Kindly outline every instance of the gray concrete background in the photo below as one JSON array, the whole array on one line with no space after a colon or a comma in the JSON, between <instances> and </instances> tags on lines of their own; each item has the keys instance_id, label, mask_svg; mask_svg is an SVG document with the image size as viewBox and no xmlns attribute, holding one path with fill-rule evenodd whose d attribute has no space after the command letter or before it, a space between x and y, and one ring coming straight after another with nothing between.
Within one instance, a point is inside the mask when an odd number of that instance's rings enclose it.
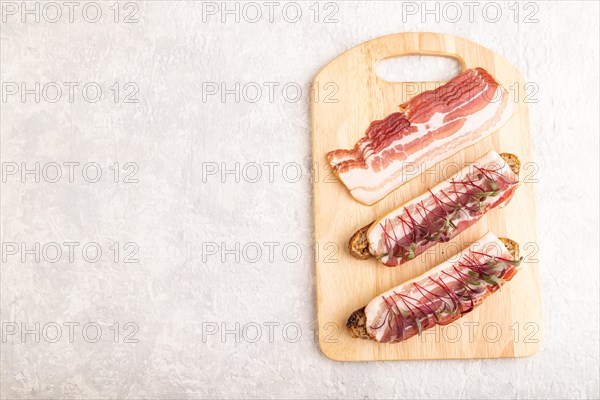
<instances>
[{"instance_id":1,"label":"gray concrete background","mask_svg":"<svg viewBox=\"0 0 600 400\"><path fill-rule=\"evenodd\" d=\"M224 13L222 2L162 1L123 2L27 3L3 1L0 33L2 200L1 215L2 252L1 283L1 398L380 398L598 398L598 264L598 48L598 3L592 2L477 3L471 10L465 3L377 2L307 2L251 5L227 3L233 14ZM320 353L314 337L315 295L312 253L309 86L317 71L341 52L368 39L400 31L434 31L459 35L491 48L518 66L534 90L530 110L536 161L539 165L538 201L539 241L544 312L544 344L541 353L526 359L352 363L332 362ZM418 66L413 72L437 74L437 66ZM233 92L222 97L222 83Z\"/></svg>"}]
</instances>

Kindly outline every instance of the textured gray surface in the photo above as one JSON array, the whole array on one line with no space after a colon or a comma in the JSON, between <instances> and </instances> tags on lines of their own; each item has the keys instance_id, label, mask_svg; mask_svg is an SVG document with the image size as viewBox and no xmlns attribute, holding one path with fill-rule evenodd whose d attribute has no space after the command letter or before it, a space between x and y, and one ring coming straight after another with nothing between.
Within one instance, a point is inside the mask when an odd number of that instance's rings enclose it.
<instances>
[{"instance_id":1,"label":"textured gray surface","mask_svg":"<svg viewBox=\"0 0 600 400\"><path fill-rule=\"evenodd\" d=\"M310 3L298 3L303 13L297 24L284 20L280 4L269 23L268 8L261 2L262 18L253 24L254 10L247 8L237 24L231 14L224 23L212 11L221 3L139 2L138 23L121 22L128 10L122 5L118 23L113 22L112 2L101 2L102 18L97 24L83 20L81 2L70 23L65 5L59 22L21 22L22 12L3 2L3 21L0 29L3 94L1 116L2 191L1 398L236 398L240 397L451 398L598 398L598 82L598 3L532 3L519 6L518 24L509 3L502 3L502 18L494 24L494 10L478 5L470 22L465 5L458 23L443 20L455 17L454 11L440 6L440 23L434 14L422 15L422 3L337 3L339 10L321 3L317 23ZM308 89L317 70L341 52L365 40L400 31L432 31L458 34L493 49L518 66L528 81L540 88L530 109L536 160L540 166L537 190L545 333L542 352L526 359L361 363L334 363L320 353L313 334L315 293L311 249L310 119ZM255 104L252 83L237 103L233 95L203 97L203 82L225 82L229 88L254 82L263 87L263 96ZM59 82L64 93L57 103L47 101L56 96L50 84L38 103L28 94L23 103L11 84ZM91 104L77 88L72 103L63 82L97 82L104 91L101 100ZM87 182L82 176L81 165L95 161L104 174L98 183ZM79 162L71 183L64 165L62 180L52 184L54 163ZM95 242L103 251L100 261L93 263L93 245L84 259L81 248ZM21 178L22 163L31 168L40 163L40 183L32 173ZM133 90L128 81L138 86L137 103L125 103L123 96ZM41 262L21 250L34 247L39 242ZM63 242L79 242L71 262ZM233 168L240 162L240 178L222 173L224 167ZM265 82L279 82L271 101ZM116 104L110 86L119 81L120 97ZM137 164L136 182L122 182ZM262 178L252 184L256 171L254 162L261 164ZM53 263L56 242L63 248L62 257ZM110 166L117 162L121 171L116 183ZM299 84L303 92L299 102L290 100ZM123 262L137 246L136 263ZM338 22L324 23L323 18L333 12ZM537 7L536 22L523 22ZM102 338L94 343L96 325L102 329ZM290 82L287 101L280 89ZM46 19L53 19L55 10L46 9ZM271 180L266 162L274 162ZM296 166L301 165L302 175L295 180ZM75 323L71 341L67 323ZM57 324L63 332L54 344ZM40 334L22 335L24 327ZM86 17L94 19L94 10L88 7ZM121 252L115 263L114 242ZM94 178L93 168L84 177Z\"/></svg>"}]
</instances>

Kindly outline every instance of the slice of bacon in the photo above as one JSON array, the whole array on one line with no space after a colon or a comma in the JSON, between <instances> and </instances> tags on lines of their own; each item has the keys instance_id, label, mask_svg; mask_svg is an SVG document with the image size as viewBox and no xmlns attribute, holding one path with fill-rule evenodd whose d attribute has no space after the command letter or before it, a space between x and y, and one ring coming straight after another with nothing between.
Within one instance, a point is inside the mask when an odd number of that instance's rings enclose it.
<instances>
[{"instance_id":1,"label":"slice of bacon","mask_svg":"<svg viewBox=\"0 0 600 400\"><path fill-rule=\"evenodd\" d=\"M488 296L496 291L516 274L520 268L520 260L515 259L502 240L497 238L494 234L488 233L471 247L464 250L455 257L456 262L446 261L425 274L404 283L384 293L373 300L364 308L366 331L371 338L379 342L386 343L403 341L437 325L443 325L451 323L479 306Z\"/></svg>"},{"instance_id":2,"label":"slice of bacon","mask_svg":"<svg viewBox=\"0 0 600 400\"><path fill-rule=\"evenodd\" d=\"M400 106L400 111L389 115L385 119L372 122L366 131L366 135L357 142L353 149L332 151L327 154L327 160L333 170L355 199L366 205L372 205L403 184L440 161L479 141L504 125L512 115L512 104L506 90L483 67L467 70L435 90L423 92Z\"/></svg>"},{"instance_id":3,"label":"slice of bacon","mask_svg":"<svg viewBox=\"0 0 600 400\"><path fill-rule=\"evenodd\" d=\"M486 212L494 208L508 203L519 185L518 166L513 166L514 172L502 156L511 160L517 160L514 156L508 154L501 156L492 150L474 163L464 168L452 177L412 200L399 207L372 224L367 233L370 253L388 266L397 266L416 257L439 242L446 242L459 234L479 220Z\"/></svg>"}]
</instances>

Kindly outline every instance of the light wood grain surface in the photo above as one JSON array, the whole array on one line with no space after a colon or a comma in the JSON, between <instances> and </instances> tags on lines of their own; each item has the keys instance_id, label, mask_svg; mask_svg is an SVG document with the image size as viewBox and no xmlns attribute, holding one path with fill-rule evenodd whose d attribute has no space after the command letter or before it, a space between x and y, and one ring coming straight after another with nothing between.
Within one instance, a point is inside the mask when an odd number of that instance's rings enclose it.
<instances>
[{"instance_id":1,"label":"light wood grain surface","mask_svg":"<svg viewBox=\"0 0 600 400\"><path fill-rule=\"evenodd\" d=\"M317 251L316 262L317 304L320 346L324 354L335 360L352 361L518 357L531 355L539 350L542 338L540 286L537 258L536 213L534 186L536 168L531 157L531 140L524 79L514 66L490 50L462 38L434 33L403 33L386 36L363 43L342 54L322 69L315 78L314 86L322 88L330 82L339 89L332 103L314 95L312 100L313 160L318 168L314 185L314 226ZM510 121L496 133L436 165L424 174L410 181L373 206L362 205L352 198L342 184L331 178L325 156L328 151L340 148L351 148L363 134L371 121L384 118L418 91L434 88L440 82L386 82L374 73L377 62L395 55L446 55L457 59L462 69L482 66L498 79L513 97L514 114ZM484 235L488 230L521 243L524 266L516 277L475 311L446 327L437 327L403 343L381 344L368 340L353 339L346 330L345 323L350 314L384 291L426 271ZM347 251L347 241L356 230L447 178L467 163L475 161L491 149L517 154L523 164L521 178L524 182L508 206L491 212L449 244L440 245L425 255L396 268L387 268L374 260L362 261L352 258Z\"/></svg>"}]
</instances>

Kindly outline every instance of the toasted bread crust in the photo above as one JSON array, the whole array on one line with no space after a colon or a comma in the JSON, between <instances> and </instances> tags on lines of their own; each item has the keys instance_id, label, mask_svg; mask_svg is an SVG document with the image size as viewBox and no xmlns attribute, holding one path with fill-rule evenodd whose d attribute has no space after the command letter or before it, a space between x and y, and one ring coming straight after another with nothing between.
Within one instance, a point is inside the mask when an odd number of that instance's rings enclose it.
<instances>
[{"instance_id":1,"label":"toasted bread crust","mask_svg":"<svg viewBox=\"0 0 600 400\"><path fill-rule=\"evenodd\" d=\"M367 321L365 311L365 307L362 308L352 313L347 322L346 325L350 333L353 338L370 339L372 337L368 334L366 325Z\"/></svg>"},{"instance_id":2,"label":"toasted bread crust","mask_svg":"<svg viewBox=\"0 0 600 400\"><path fill-rule=\"evenodd\" d=\"M371 253L369 251L369 245L367 237L367 231L372 226L372 222L367 225L361 228L350 238L348 246L350 254L355 258L365 260L371 257Z\"/></svg>"},{"instance_id":3,"label":"toasted bread crust","mask_svg":"<svg viewBox=\"0 0 600 400\"><path fill-rule=\"evenodd\" d=\"M511 254L515 260L519 258L519 244L516 242L510 239L506 238L499 238L503 243L507 249Z\"/></svg>"},{"instance_id":4,"label":"toasted bread crust","mask_svg":"<svg viewBox=\"0 0 600 400\"><path fill-rule=\"evenodd\" d=\"M518 157L510 153L501 153L500 155L507 163L513 172L518 176L520 171L521 163Z\"/></svg>"}]
</instances>

